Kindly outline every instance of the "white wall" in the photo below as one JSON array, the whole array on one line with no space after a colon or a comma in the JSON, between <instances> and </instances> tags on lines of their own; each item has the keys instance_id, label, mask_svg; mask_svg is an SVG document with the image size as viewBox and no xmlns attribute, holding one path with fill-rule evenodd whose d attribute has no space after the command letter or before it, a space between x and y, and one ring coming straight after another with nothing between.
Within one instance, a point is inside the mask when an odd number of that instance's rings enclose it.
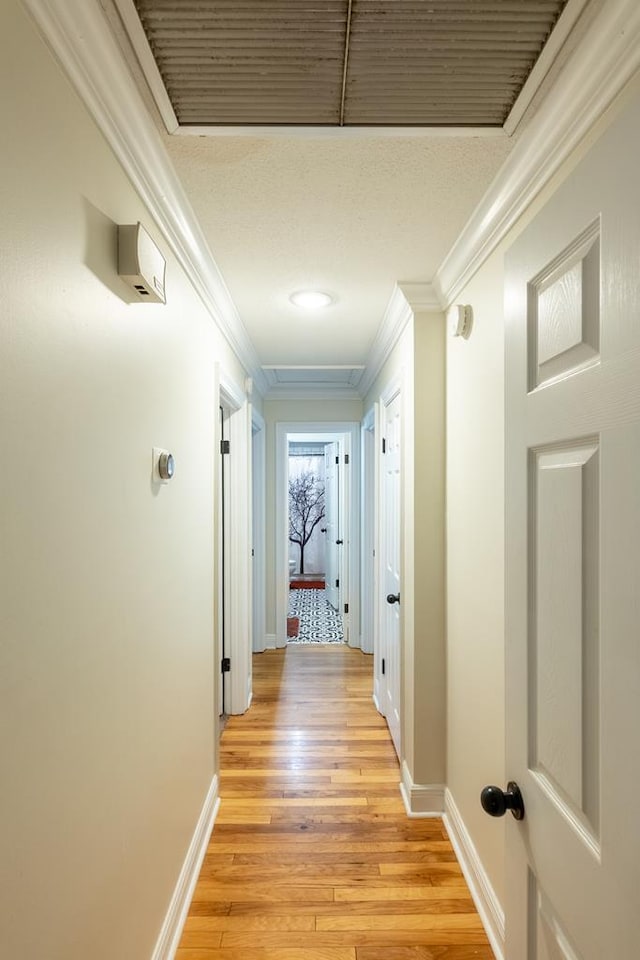
<instances>
[{"instance_id":1,"label":"white wall","mask_svg":"<svg viewBox=\"0 0 640 960\"><path fill-rule=\"evenodd\" d=\"M447 784L501 902L504 894L504 821L486 817L480 806L479 795L484 784L506 784L504 762L504 410L504 342L502 296L502 253L497 253L488 261L458 301L473 305L474 325L469 339L447 337L447 726L448 747Z\"/></svg>"},{"instance_id":2,"label":"white wall","mask_svg":"<svg viewBox=\"0 0 640 960\"><path fill-rule=\"evenodd\" d=\"M444 384L444 319L441 313L415 312L368 392L365 402L366 412L393 384L400 383L402 391L402 523L401 540L402 562L402 744L403 778L409 805L414 813L442 811L446 751L445 700L444 545L445 525L444 489L445 485Z\"/></svg>"},{"instance_id":3,"label":"white wall","mask_svg":"<svg viewBox=\"0 0 640 960\"><path fill-rule=\"evenodd\" d=\"M116 276L116 224L141 220L169 255L149 216L17 0L8 0L0 6L0 63L2 146L0 153L0 336L0 432L5 468L2 474L0 613L0 754L2 761L0 889L2 954L26 960L143 960L150 956L216 766L212 601L215 391L214 364L218 360L242 383L243 376L172 257L168 256L167 305L127 304L128 290ZM160 488L151 484L151 446L168 446L176 457L176 479Z\"/></svg>"}]
</instances>

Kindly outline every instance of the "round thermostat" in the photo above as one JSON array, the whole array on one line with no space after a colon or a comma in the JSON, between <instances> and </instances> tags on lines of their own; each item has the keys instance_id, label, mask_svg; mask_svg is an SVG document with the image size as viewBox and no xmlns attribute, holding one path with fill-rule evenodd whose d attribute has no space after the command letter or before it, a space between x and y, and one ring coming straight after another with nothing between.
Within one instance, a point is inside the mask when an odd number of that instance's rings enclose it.
<instances>
[{"instance_id":1,"label":"round thermostat","mask_svg":"<svg viewBox=\"0 0 640 960\"><path fill-rule=\"evenodd\" d=\"M168 452L162 452L159 457L158 464L158 472L161 480L170 480L173 478L175 470L175 463L173 455Z\"/></svg>"}]
</instances>

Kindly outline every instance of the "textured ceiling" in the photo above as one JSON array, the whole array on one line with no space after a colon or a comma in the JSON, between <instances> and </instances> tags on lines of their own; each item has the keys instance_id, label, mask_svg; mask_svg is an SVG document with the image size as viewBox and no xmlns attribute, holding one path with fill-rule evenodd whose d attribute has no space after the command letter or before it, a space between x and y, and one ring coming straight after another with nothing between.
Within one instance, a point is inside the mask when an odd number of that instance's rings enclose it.
<instances>
[{"instance_id":1,"label":"textured ceiling","mask_svg":"<svg viewBox=\"0 0 640 960\"><path fill-rule=\"evenodd\" d=\"M502 126L567 0L134 0L179 124L263 125L268 124L345 126L410 125Z\"/></svg>"},{"instance_id":2,"label":"textured ceiling","mask_svg":"<svg viewBox=\"0 0 640 960\"><path fill-rule=\"evenodd\" d=\"M300 374L266 371L267 379L278 391L305 381L354 390L359 374L344 374L365 364L396 282L430 282L527 123L525 117L515 136L476 129L483 121L501 123L564 2L553 0L351 0L201 0L100 0L111 20L217 263L262 364L272 367L299 367ZM386 109L391 103L455 105L462 90L469 103L492 104L493 116L448 114L457 127L473 121L476 130L431 134L371 130L370 124L394 121L388 114L366 115L367 130L326 129L309 133L308 122L365 122L365 114L348 113L365 99ZM275 117L262 111L267 98L289 123L305 123L304 134L281 129L274 135L222 127L225 135L184 135L188 126L169 136L164 125L174 109L180 121L211 123L222 117L210 111L228 95L241 112L224 114L228 123L266 122ZM561 69L559 50L586 0L568 0L543 71ZM309 314L289 302L290 293L307 288L326 290L335 298L332 306ZM305 114L312 91L330 103L331 121ZM204 112L191 112L179 89L192 93ZM401 112L394 115L402 124L420 120ZM345 82L343 87L332 78L337 64ZM353 36L344 34L350 7ZM341 368L323 378L320 367ZM335 112L339 86L342 118ZM136 11L141 12L150 48ZM153 51L164 82L153 66ZM294 102L303 112L287 112ZM365 13L374 20L362 27ZM343 60L348 46L351 66Z\"/></svg>"},{"instance_id":3,"label":"textured ceiling","mask_svg":"<svg viewBox=\"0 0 640 960\"><path fill-rule=\"evenodd\" d=\"M167 148L210 243L211 249L263 363L298 364L363 363L397 281L429 281L514 142L502 138L310 138L280 137L271 139L166 137ZM332 306L308 315L287 300L292 291L310 287L329 291L337 300Z\"/></svg>"}]
</instances>

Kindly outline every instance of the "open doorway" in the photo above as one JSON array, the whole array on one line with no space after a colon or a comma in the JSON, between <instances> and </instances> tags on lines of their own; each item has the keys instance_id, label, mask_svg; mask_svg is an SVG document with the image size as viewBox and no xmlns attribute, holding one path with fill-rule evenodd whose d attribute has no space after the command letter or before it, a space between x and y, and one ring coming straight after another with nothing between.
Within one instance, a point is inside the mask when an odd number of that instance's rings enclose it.
<instances>
[{"instance_id":1,"label":"open doorway","mask_svg":"<svg viewBox=\"0 0 640 960\"><path fill-rule=\"evenodd\" d=\"M343 575L344 537L342 533L343 465L342 441L339 436L329 441L311 436L308 440L288 439L288 495L287 502L289 541L289 600L287 616L287 643L344 643L344 630L340 579Z\"/></svg>"},{"instance_id":2,"label":"open doorway","mask_svg":"<svg viewBox=\"0 0 640 960\"><path fill-rule=\"evenodd\" d=\"M277 423L276 431L276 646L283 647L289 642L359 644L359 573L360 535L359 512L360 488L360 424L336 422L332 423ZM306 526L288 509L292 485L306 503Z\"/></svg>"}]
</instances>

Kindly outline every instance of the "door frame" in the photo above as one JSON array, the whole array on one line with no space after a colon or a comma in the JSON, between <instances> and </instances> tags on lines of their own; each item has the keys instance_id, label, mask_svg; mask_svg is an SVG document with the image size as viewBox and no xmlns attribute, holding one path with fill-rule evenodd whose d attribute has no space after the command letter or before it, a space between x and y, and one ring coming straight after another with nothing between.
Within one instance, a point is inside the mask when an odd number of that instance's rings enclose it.
<instances>
[{"instance_id":1,"label":"door frame","mask_svg":"<svg viewBox=\"0 0 640 960\"><path fill-rule=\"evenodd\" d=\"M360 647L363 653L373 654L378 644L379 628L376 599L378 595L378 574L377 559L379 551L379 441L380 434L379 413L379 405L377 401L364 416L361 429L362 469L361 480L362 528L361 547L361 620ZM377 706L379 678L374 672L374 700Z\"/></svg>"},{"instance_id":2,"label":"door frame","mask_svg":"<svg viewBox=\"0 0 640 960\"><path fill-rule=\"evenodd\" d=\"M385 510L383 473L384 463L382 444L384 438L385 410L395 399L399 397L401 422L400 447L400 466L401 472L399 529L401 590L406 605L408 599L404 587L404 540L403 515L405 508L405 487L406 453L405 436L406 426L405 393L402 387L404 376L389 382L380 395L376 412L376 441L377 513L376 572L377 589L375 599L376 625L376 643L374 647L374 701L379 712L387 718L383 704L387 701L382 680L382 659L388 660L388 642L383 626L386 609L386 598L384 594L384 554L385 544L383 519ZM405 618L401 604L398 644L399 738L398 758L401 763L404 756L405 731L404 702Z\"/></svg>"},{"instance_id":3,"label":"door frame","mask_svg":"<svg viewBox=\"0 0 640 960\"><path fill-rule=\"evenodd\" d=\"M252 527L252 591L253 609L252 613L253 639L252 646L253 652L263 652L266 648L266 518L266 449L265 434L266 428L264 418L253 408L251 414L251 427L252 431L251 448Z\"/></svg>"},{"instance_id":4,"label":"door frame","mask_svg":"<svg viewBox=\"0 0 640 960\"><path fill-rule=\"evenodd\" d=\"M345 561L348 572L346 597L349 604L349 646L358 647L360 641L360 423L350 421L328 422L287 422L276 422L275 550L276 626L276 648L286 647L287 641L286 623L288 608L289 575L288 554L287 498L288 492L288 439L291 434L314 434L316 439L343 440L344 452L349 454L349 470L346 474L344 505L347 512L345 527L348 539Z\"/></svg>"},{"instance_id":5,"label":"door frame","mask_svg":"<svg viewBox=\"0 0 640 960\"><path fill-rule=\"evenodd\" d=\"M324 444L325 493L325 512L324 523L326 532L325 541L325 597L331 606L342 616L341 610L346 574L344 567L345 552L338 547L338 540L343 538L342 522L344 507L344 489L345 471L341 469L341 459L344 455L344 443L338 437ZM335 473L335 478L331 483L326 479L331 470ZM336 582L332 585L330 574L336 578ZM333 537L337 539L332 543ZM335 458L335 463L331 461Z\"/></svg>"},{"instance_id":6,"label":"door frame","mask_svg":"<svg viewBox=\"0 0 640 960\"><path fill-rule=\"evenodd\" d=\"M230 449L227 477L230 495L225 510L225 551L226 565L223 598L228 641L227 648L231 662L228 680L228 714L243 714L250 704L251 692L252 601L247 602L247 597L252 598L251 547L252 518L251 459L251 411L247 396L243 388L223 370L219 370L217 407L222 407L228 416ZM218 636L215 670L221 669L219 652L220 636L217 630ZM221 527L218 522L218 540L217 557L221 557ZM220 450L220 437L216 436L216 452ZM220 508L220 490L217 503Z\"/></svg>"}]
</instances>

